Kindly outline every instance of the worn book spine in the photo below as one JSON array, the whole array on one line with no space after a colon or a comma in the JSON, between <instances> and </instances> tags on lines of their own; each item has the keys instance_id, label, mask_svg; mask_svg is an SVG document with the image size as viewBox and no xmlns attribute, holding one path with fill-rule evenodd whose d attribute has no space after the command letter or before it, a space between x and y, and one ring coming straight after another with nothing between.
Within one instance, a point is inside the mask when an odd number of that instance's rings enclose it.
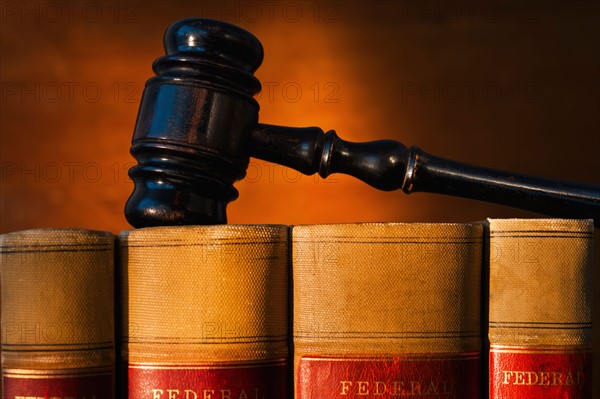
<instances>
[{"instance_id":1,"label":"worn book spine","mask_svg":"<svg viewBox=\"0 0 600 399\"><path fill-rule=\"evenodd\" d=\"M78 229L35 229L4 234L0 236L2 368L3 398L11 399L28 398L115 398L114 285L114 237L111 233Z\"/></svg>"},{"instance_id":2,"label":"worn book spine","mask_svg":"<svg viewBox=\"0 0 600 399\"><path fill-rule=\"evenodd\" d=\"M123 356L127 371L127 397L160 399L181 398L189 399L212 398L284 399L288 397L288 251L288 226L266 225L221 225L214 226L153 227L124 232L120 236Z\"/></svg>"},{"instance_id":3,"label":"worn book spine","mask_svg":"<svg viewBox=\"0 0 600 399\"><path fill-rule=\"evenodd\" d=\"M481 224L380 224L357 224L295 226L292 231L294 383L296 399L313 399L374 397L383 399L405 397L478 399L480 395L481 344L480 307L482 228Z\"/></svg>"},{"instance_id":4,"label":"worn book spine","mask_svg":"<svg viewBox=\"0 0 600 399\"><path fill-rule=\"evenodd\" d=\"M520 397L535 399L559 398L580 399L592 397L592 286L593 222L588 220L542 219L489 219L490 271L489 291L490 397L494 399Z\"/></svg>"}]
</instances>

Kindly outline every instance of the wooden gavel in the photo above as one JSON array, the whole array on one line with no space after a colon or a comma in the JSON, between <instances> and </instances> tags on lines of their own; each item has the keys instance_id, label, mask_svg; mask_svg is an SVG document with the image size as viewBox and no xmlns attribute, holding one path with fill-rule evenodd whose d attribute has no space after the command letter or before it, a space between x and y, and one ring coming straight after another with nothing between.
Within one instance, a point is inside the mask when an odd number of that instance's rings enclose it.
<instances>
[{"instance_id":1,"label":"wooden gavel","mask_svg":"<svg viewBox=\"0 0 600 399\"><path fill-rule=\"evenodd\" d=\"M133 227L196 224L221 224L227 222L226 205L239 196L233 182L244 178L250 156L286 166L305 174L317 173L324 178L333 173L350 174L380 190L401 190L405 192L432 192L492 202L558 217L593 218L596 226L600 226L600 185L572 182L518 174L460 163L428 154L416 147L408 148L399 142L388 140L359 143L344 141L332 130L325 133L318 127L296 128L258 124L258 104L253 97L262 87L253 74L263 60L263 49L257 38L241 28L220 21L205 19L185 19L176 22L167 29L164 40L166 55L157 59L152 66L156 76L147 81L140 107L130 152L139 163L128 171L136 187L125 207L126 218Z\"/></svg>"}]
</instances>

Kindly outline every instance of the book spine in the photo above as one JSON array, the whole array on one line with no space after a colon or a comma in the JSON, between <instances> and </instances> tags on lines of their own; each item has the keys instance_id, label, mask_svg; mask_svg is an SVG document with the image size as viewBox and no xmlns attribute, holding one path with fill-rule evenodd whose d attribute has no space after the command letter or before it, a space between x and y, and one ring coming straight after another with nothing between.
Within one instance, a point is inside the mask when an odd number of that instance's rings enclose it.
<instances>
[{"instance_id":1,"label":"book spine","mask_svg":"<svg viewBox=\"0 0 600 399\"><path fill-rule=\"evenodd\" d=\"M288 353L288 228L284 226L265 226L220 225L216 226L156 227L124 232L120 236L123 307L122 311L123 339L122 355L127 369L127 395L131 398L183 398L187 399L214 398L287 399Z\"/></svg>"},{"instance_id":2,"label":"book spine","mask_svg":"<svg viewBox=\"0 0 600 399\"><path fill-rule=\"evenodd\" d=\"M114 285L114 237L111 233L78 229L37 229L0 235L1 313L2 339L2 370L3 398L115 398Z\"/></svg>"},{"instance_id":3,"label":"book spine","mask_svg":"<svg viewBox=\"0 0 600 399\"><path fill-rule=\"evenodd\" d=\"M366 224L298 226L292 229L294 374L296 399L359 397L394 398L408 396L431 398L440 397L474 399L480 396L481 339L480 334L480 287L482 228L477 224Z\"/></svg>"},{"instance_id":4,"label":"book spine","mask_svg":"<svg viewBox=\"0 0 600 399\"><path fill-rule=\"evenodd\" d=\"M540 219L489 219L490 270L489 329L490 355L489 368L490 399L525 397L534 399L559 398L580 399L592 397L592 318L592 280L593 222L588 220Z\"/></svg>"}]
</instances>

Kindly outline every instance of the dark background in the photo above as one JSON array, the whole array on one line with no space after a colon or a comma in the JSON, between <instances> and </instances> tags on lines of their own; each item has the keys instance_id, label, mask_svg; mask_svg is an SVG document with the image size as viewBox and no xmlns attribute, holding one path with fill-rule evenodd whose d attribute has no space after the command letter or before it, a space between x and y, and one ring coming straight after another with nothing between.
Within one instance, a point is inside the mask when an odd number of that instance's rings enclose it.
<instances>
[{"instance_id":1,"label":"dark background","mask_svg":"<svg viewBox=\"0 0 600 399\"><path fill-rule=\"evenodd\" d=\"M224 19L252 31L265 46L265 59L257 74L262 83L260 120L266 123L302 126L313 125L336 130L342 138L357 141L392 138L437 155L491 167L600 184L600 85L600 8L596 2L559 2L275 1L259 2L89 1L3 1L1 19L1 173L0 232L47 226L72 226L118 231L128 227L121 210L133 187L125 174L133 161L128 151L144 81L152 75L151 62L163 53L162 34L170 22L191 16ZM350 177L336 175L327 180L253 160L246 180L237 184L241 197L229 206L230 223L315 223L368 221L469 221L492 217L517 217L534 215L509 208L433 194L378 191Z\"/></svg>"},{"instance_id":2,"label":"dark background","mask_svg":"<svg viewBox=\"0 0 600 399\"><path fill-rule=\"evenodd\" d=\"M0 69L2 88L0 102L0 232L39 227L79 227L117 231L128 228L122 209L133 187L126 174L133 161L128 152L144 81L152 75L151 62L163 53L162 34L171 21L185 17L207 17L225 20L250 30L263 42L265 61L256 74L263 84L260 118L265 123L302 126L313 125L335 130L346 140L394 139L444 157L492 167L585 182L600 183L600 5L594 1L331 1L5 1L1 2ZM423 193L380 192L354 179L337 175L326 181L259 161L251 162L247 179L237 184L241 197L230 205L228 213L230 223L277 223L292 224L367 221L471 221L491 217L523 217L540 215L480 202Z\"/></svg>"}]
</instances>

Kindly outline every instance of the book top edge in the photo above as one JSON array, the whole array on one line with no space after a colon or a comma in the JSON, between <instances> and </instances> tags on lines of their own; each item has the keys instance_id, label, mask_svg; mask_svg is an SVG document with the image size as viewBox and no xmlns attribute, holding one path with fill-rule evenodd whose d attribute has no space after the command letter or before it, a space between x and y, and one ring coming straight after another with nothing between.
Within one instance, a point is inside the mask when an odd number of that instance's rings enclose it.
<instances>
[{"instance_id":1,"label":"book top edge","mask_svg":"<svg viewBox=\"0 0 600 399\"><path fill-rule=\"evenodd\" d=\"M42 228L36 228L13 231L0 234L0 236L4 236L16 234L40 235L44 234L48 235L55 234L74 234L101 235L105 236L108 235L113 235L111 231L71 227L61 227L57 228L53 227L44 227Z\"/></svg>"},{"instance_id":2,"label":"book top edge","mask_svg":"<svg viewBox=\"0 0 600 399\"><path fill-rule=\"evenodd\" d=\"M201 225L184 225L162 226L154 226L150 227L134 228L121 231L121 233L126 233L136 231L171 230L179 230L204 229L208 230L231 229L260 229L258 228L286 229L290 227L290 225L282 224L254 224L223 224Z\"/></svg>"},{"instance_id":3,"label":"book top edge","mask_svg":"<svg viewBox=\"0 0 600 399\"><path fill-rule=\"evenodd\" d=\"M119 239L122 245L126 245L131 242L143 241L147 243L177 240L194 241L234 240L239 241L253 240L264 241L287 241L289 226L285 225L271 225L263 224L247 225L225 224L223 225L197 225L175 226L161 226L136 229L122 231L119 235Z\"/></svg>"},{"instance_id":4,"label":"book top edge","mask_svg":"<svg viewBox=\"0 0 600 399\"><path fill-rule=\"evenodd\" d=\"M348 226L353 227L383 227L388 226L392 227L411 226L429 226L433 227L442 226L478 226L482 223L478 221L471 222L361 222L339 223L308 224L299 224L289 226L293 229L300 228L323 227L344 227Z\"/></svg>"},{"instance_id":5,"label":"book top edge","mask_svg":"<svg viewBox=\"0 0 600 399\"><path fill-rule=\"evenodd\" d=\"M351 224L332 224L310 225L298 225L291 228L292 236L293 240L301 240L305 238L313 238L328 239L341 238L364 239L371 240L377 238L405 238L409 237L416 238L451 238L477 238L481 239L484 226L480 223L353 223Z\"/></svg>"},{"instance_id":6,"label":"book top edge","mask_svg":"<svg viewBox=\"0 0 600 399\"><path fill-rule=\"evenodd\" d=\"M594 223L592 219L575 219L553 218L535 218L523 219L519 218L505 219L501 219L487 218L486 222L492 234L500 232L529 232L536 231L540 232L545 231L549 232L554 231L569 231L590 232L594 232Z\"/></svg>"},{"instance_id":7,"label":"book top edge","mask_svg":"<svg viewBox=\"0 0 600 399\"><path fill-rule=\"evenodd\" d=\"M41 246L71 244L112 244L116 236L112 233L108 231L92 230L80 228L39 228L5 233L0 235L0 248L11 246Z\"/></svg>"}]
</instances>

